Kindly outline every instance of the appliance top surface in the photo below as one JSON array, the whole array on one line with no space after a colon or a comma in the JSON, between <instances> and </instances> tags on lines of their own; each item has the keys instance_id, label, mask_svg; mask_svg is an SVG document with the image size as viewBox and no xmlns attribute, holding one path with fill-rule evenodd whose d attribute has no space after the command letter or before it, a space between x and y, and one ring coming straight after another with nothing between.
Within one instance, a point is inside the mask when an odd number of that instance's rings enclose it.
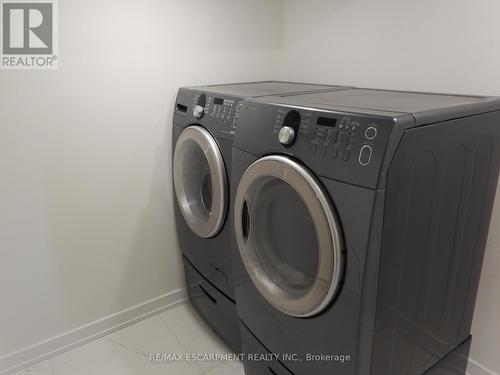
<instances>
[{"instance_id":1,"label":"appliance top surface","mask_svg":"<svg viewBox=\"0 0 500 375\"><path fill-rule=\"evenodd\" d=\"M280 104L322 108L334 110L340 107L355 108L355 112L362 112L366 110L374 110L397 114L411 114L415 119L415 125L422 125L427 123L434 122L496 110L500 110L500 98L496 97L456 95L397 91L368 89L347 88L343 90L309 93L283 97L262 99Z\"/></svg>"},{"instance_id":2,"label":"appliance top surface","mask_svg":"<svg viewBox=\"0 0 500 375\"><path fill-rule=\"evenodd\" d=\"M300 93L321 90L333 90L341 87L339 86L325 85L276 81L264 81L262 82L254 82L231 84L217 85L213 85L193 87L192 88L223 95L227 95L250 98L254 97L274 95Z\"/></svg>"}]
</instances>

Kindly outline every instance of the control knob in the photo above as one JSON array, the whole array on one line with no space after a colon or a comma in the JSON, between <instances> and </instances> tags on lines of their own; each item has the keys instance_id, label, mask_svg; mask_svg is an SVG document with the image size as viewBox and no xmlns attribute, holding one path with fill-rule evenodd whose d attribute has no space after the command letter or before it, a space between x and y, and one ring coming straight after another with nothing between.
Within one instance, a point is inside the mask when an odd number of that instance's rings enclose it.
<instances>
[{"instance_id":1,"label":"control knob","mask_svg":"<svg viewBox=\"0 0 500 375\"><path fill-rule=\"evenodd\" d=\"M295 138L295 132L293 128L288 126L284 126L280 129L279 134L279 139L280 143L286 146L290 145L294 142Z\"/></svg>"},{"instance_id":2,"label":"control knob","mask_svg":"<svg viewBox=\"0 0 500 375\"><path fill-rule=\"evenodd\" d=\"M204 113L204 107L200 105L196 105L193 109L193 114L196 119L201 119L203 117Z\"/></svg>"}]
</instances>

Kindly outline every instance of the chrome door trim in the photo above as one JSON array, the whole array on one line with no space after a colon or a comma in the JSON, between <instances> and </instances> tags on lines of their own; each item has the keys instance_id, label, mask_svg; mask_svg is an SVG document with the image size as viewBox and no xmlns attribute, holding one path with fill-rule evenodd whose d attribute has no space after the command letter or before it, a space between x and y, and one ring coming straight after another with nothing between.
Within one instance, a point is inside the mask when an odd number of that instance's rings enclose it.
<instances>
[{"instance_id":1,"label":"chrome door trim","mask_svg":"<svg viewBox=\"0 0 500 375\"><path fill-rule=\"evenodd\" d=\"M266 300L283 313L297 317L308 317L316 315L325 309L335 297L339 289L344 267L344 246L342 238L340 222L328 196L324 191L319 182L305 167L285 156L274 155L261 158L248 167L241 179L235 196L234 220L235 232L240 256L253 283ZM260 265L256 251L253 247L251 221L257 219L252 217L252 213L243 213L243 205L251 203L252 197L248 195L251 185L263 177L273 177L281 179L292 187L301 198L309 211L315 227L318 240L319 254L318 270L314 284L302 297L292 297L278 285L272 279L263 269ZM242 214L250 215L245 220L250 222L244 231Z\"/></svg>"},{"instance_id":2,"label":"chrome door trim","mask_svg":"<svg viewBox=\"0 0 500 375\"><path fill-rule=\"evenodd\" d=\"M176 142L173 160L173 172L174 186L178 203L184 218L190 229L199 236L203 238L209 238L217 235L222 228L227 211L227 194L228 190L226 169L221 152L215 139L207 130L200 126L196 125L192 125L183 130ZM212 187L212 205L210 213L207 220L203 220L194 213L186 193L184 182L180 176L182 176L183 160L185 156L189 142L194 142L200 147L206 158L210 170Z\"/></svg>"}]
</instances>

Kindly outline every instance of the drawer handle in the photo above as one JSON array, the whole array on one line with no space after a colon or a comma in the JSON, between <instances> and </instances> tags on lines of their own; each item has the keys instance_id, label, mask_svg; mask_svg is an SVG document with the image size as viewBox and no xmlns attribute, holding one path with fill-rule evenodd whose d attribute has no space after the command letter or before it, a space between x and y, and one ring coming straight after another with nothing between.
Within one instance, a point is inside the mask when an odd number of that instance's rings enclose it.
<instances>
[{"instance_id":1,"label":"drawer handle","mask_svg":"<svg viewBox=\"0 0 500 375\"><path fill-rule=\"evenodd\" d=\"M277 374L269 365L268 368L269 372L273 375L277 375Z\"/></svg>"},{"instance_id":2,"label":"drawer handle","mask_svg":"<svg viewBox=\"0 0 500 375\"><path fill-rule=\"evenodd\" d=\"M199 287L204 294L215 304L217 304L217 299L210 294L201 284L198 284Z\"/></svg>"}]
</instances>

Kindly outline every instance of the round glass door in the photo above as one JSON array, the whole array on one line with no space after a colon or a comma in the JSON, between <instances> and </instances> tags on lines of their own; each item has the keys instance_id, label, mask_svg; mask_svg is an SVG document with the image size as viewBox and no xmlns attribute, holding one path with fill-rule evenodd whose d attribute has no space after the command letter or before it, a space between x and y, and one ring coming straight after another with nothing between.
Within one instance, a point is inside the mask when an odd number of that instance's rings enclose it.
<instances>
[{"instance_id":1,"label":"round glass door","mask_svg":"<svg viewBox=\"0 0 500 375\"><path fill-rule=\"evenodd\" d=\"M235 232L240 255L251 280L268 302L281 311L291 316L304 317L316 315L328 306L338 291L343 269L343 245L339 221L327 195L319 183L306 168L286 156L269 156L258 160L249 167L243 175L238 187L235 199Z\"/></svg>"},{"instance_id":2,"label":"round glass door","mask_svg":"<svg viewBox=\"0 0 500 375\"><path fill-rule=\"evenodd\" d=\"M173 160L173 172L174 186L178 203L184 218L189 227L199 236L205 238L213 237L220 231L225 218L227 207L227 177L222 155L216 141L207 130L199 126L193 125L183 130L176 143Z\"/></svg>"}]
</instances>

